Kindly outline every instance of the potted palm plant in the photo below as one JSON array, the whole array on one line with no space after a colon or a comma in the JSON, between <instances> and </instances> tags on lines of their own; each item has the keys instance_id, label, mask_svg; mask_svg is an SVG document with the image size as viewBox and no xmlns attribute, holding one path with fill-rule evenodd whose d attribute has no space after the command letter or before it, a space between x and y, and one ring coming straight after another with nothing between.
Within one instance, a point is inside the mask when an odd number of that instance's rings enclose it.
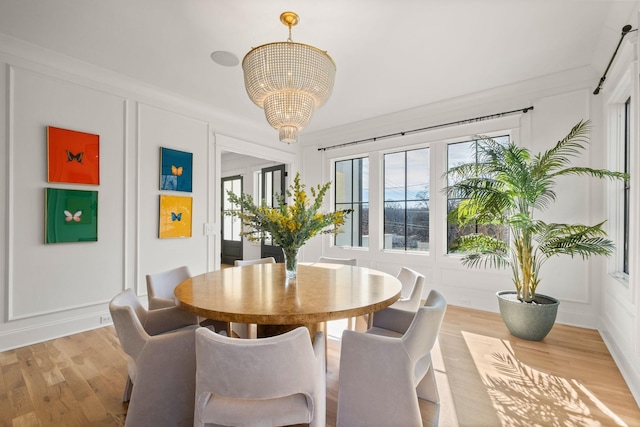
<instances>
[{"instance_id":1,"label":"potted palm plant","mask_svg":"<svg viewBox=\"0 0 640 427\"><path fill-rule=\"evenodd\" d=\"M592 225L557 223L548 223L536 218L536 214L548 208L556 199L554 188L558 177L569 175L589 176L597 178L628 179L625 173L570 165L572 158L580 155L585 149L589 132L589 121L581 121L551 149L533 156L530 151L511 142L502 144L489 137L478 137L476 144L478 162L451 167L445 175L448 185L443 192L462 201L449 214L450 220L463 226L471 223L504 226L508 231L508 241L480 233L464 235L457 239L457 249L463 253L462 264L471 267L511 268L514 291L498 291L499 307L505 324L514 336L531 340L543 340L555 322L559 302L554 298L536 293L542 266L551 257L557 255L581 256L584 260L593 255L610 255L615 247L603 228L604 222Z\"/></svg>"}]
</instances>

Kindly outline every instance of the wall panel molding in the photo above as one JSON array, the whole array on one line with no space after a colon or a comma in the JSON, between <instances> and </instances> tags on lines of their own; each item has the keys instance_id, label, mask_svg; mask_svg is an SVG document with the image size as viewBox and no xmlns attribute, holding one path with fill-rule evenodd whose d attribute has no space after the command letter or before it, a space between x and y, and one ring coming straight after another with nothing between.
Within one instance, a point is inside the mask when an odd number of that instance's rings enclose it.
<instances>
[{"instance_id":1,"label":"wall panel molding","mask_svg":"<svg viewBox=\"0 0 640 427\"><path fill-rule=\"evenodd\" d=\"M122 262L119 256L114 265L107 253L115 253L107 247L109 241L116 241L120 249L123 237L115 238L106 231L105 225L116 225L123 222L117 205L122 206L122 190L127 183L117 184L124 177L119 173L122 157L118 153L123 150L126 142L116 128L125 128L126 116L126 99L98 88L88 86L85 81L78 81L7 63L8 71L8 123L7 127L8 143L7 251L8 255L6 282L7 300L7 321L14 321L101 305L107 303L106 290L113 284L102 285L100 279L103 275L98 266L103 262L110 263L109 270L120 271ZM93 186L46 182L46 126L56 126L81 131L95 130L101 136L101 185ZM98 191L98 242L74 244L44 244L44 191L46 187ZM95 265L96 280L91 279L91 265ZM114 207L118 219L114 221L109 215ZM39 264L37 269L30 268L35 259ZM123 280L123 274L118 274L116 282ZM33 300L24 301L28 294ZM114 289L122 288L119 283Z\"/></svg>"}]
</instances>

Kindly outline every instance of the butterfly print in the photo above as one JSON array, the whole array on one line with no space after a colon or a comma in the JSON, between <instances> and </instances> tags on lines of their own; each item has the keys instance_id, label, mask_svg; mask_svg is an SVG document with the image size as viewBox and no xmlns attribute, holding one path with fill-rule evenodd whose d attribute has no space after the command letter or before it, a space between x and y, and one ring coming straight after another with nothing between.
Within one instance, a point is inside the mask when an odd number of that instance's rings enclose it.
<instances>
[{"instance_id":1,"label":"butterfly print","mask_svg":"<svg viewBox=\"0 0 640 427\"><path fill-rule=\"evenodd\" d=\"M183 172L183 166L177 167L173 165L171 167L172 175L181 176Z\"/></svg>"},{"instance_id":2,"label":"butterfly print","mask_svg":"<svg viewBox=\"0 0 640 427\"><path fill-rule=\"evenodd\" d=\"M84 154L84 152L80 152L74 155L71 151L67 150L66 149L67 158L67 162L71 162L75 159L78 163L82 163L82 159Z\"/></svg>"},{"instance_id":3,"label":"butterfly print","mask_svg":"<svg viewBox=\"0 0 640 427\"><path fill-rule=\"evenodd\" d=\"M182 213L179 213L177 214L173 212L171 212L172 221L181 221L182 215Z\"/></svg>"},{"instance_id":4,"label":"butterfly print","mask_svg":"<svg viewBox=\"0 0 640 427\"><path fill-rule=\"evenodd\" d=\"M64 209L65 220L68 222L73 221L78 222L82 221L81 220L82 211L78 211L73 214L72 215L70 211Z\"/></svg>"}]
</instances>

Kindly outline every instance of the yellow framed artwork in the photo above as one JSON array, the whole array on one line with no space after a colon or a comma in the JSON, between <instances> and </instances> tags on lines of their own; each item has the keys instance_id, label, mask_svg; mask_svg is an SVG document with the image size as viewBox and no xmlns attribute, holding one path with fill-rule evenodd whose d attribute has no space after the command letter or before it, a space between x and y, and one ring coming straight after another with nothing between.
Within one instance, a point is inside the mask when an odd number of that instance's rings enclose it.
<instances>
[{"instance_id":1,"label":"yellow framed artwork","mask_svg":"<svg viewBox=\"0 0 640 427\"><path fill-rule=\"evenodd\" d=\"M160 195L159 210L159 238L181 238L192 237L192 197Z\"/></svg>"}]
</instances>

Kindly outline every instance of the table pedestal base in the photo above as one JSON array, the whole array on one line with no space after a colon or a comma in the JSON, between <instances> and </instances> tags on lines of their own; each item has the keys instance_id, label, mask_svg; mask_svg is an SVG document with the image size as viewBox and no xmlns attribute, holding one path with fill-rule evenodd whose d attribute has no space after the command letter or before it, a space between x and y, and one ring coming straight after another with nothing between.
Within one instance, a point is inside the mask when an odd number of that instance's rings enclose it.
<instances>
[{"instance_id":1,"label":"table pedestal base","mask_svg":"<svg viewBox=\"0 0 640 427\"><path fill-rule=\"evenodd\" d=\"M297 328L301 326L307 327L309 331L310 337L312 341L314 339L317 332L325 329L322 324L311 323L313 324L289 325L257 325L257 337L260 338L268 337L282 334L288 332Z\"/></svg>"}]
</instances>

